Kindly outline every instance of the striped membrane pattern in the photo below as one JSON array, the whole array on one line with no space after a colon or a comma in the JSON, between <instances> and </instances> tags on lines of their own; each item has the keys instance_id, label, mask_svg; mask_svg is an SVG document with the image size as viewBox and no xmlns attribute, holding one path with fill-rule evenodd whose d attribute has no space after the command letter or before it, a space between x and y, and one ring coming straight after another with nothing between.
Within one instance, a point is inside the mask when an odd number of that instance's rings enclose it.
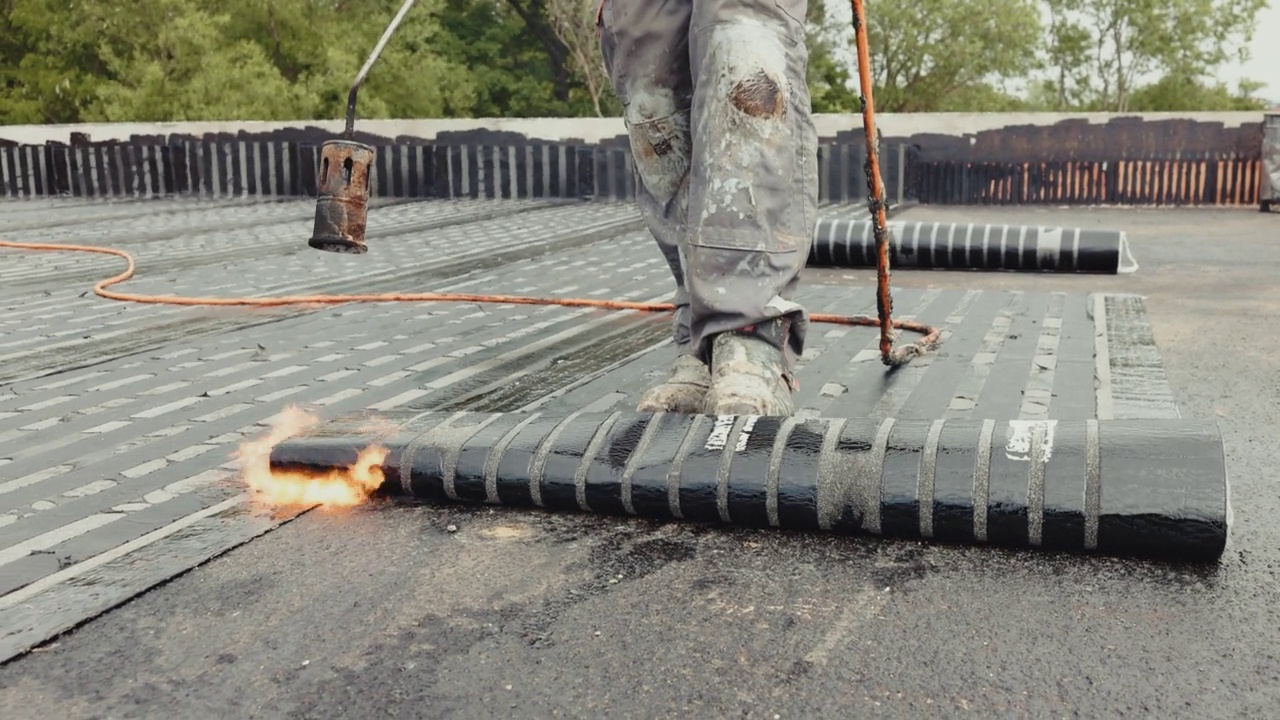
<instances>
[{"instance_id":1,"label":"striped membrane pattern","mask_svg":"<svg viewBox=\"0 0 1280 720\"><path fill-rule=\"evenodd\" d=\"M870 329L812 325L796 371L800 386L795 396L799 415L806 417L861 417L906 420L1003 420L1179 419L1166 376L1150 363L1160 355L1139 297L1081 296L1062 293L1001 292L954 288L898 289L894 294L896 313L940 328L943 337L938 353L928 353L888 375L879 361L876 333ZM597 377L588 377L536 408L549 413L626 411L630 395L622 390L646 386L660 379L675 350L658 348L647 358L625 364ZM873 287L809 288L800 295L811 312L875 313ZM468 409L485 412L509 412L514 406L479 404ZM1095 393L1095 378L1106 379ZM1145 363L1128 368L1135 358Z\"/></svg>"},{"instance_id":2,"label":"striped membrane pattern","mask_svg":"<svg viewBox=\"0 0 1280 720\"><path fill-rule=\"evenodd\" d=\"M86 209L87 224L10 234L10 238L38 241L108 243L137 253L140 276L126 287L136 292L256 296L320 292L370 292L437 288L436 281L590 244L641 228L641 223L630 209L608 204L574 207L457 201L419 203L385 208L370 214L371 253L356 264L305 248L313 203L275 206L276 218L270 222L271 205L261 214L254 205L203 209L195 204L185 216L193 231L174 235L167 220L133 210L135 218L106 223L106 231L98 227L96 208ZM17 253L0 273L6 292L0 293L0 363L0 381L34 377L154 346L185 334L227 332L298 314L296 309L213 314L179 307L106 302L84 294L92 280L119 271L120 261L102 256ZM235 268L227 274L210 271L219 268ZM468 283L479 292L484 284Z\"/></svg>"},{"instance_id":3,"label":"striped membrane pattern","mask_svg":"<svg viewBox=\"0 0 1280 720\"><path fill-rule=\"evenodd\" d=\"M1100 229L929 222L895 221L889 223L889 259L893 266L927 269L962 269L1114 274L1128 270L1122 261L1128 256L1127 238L1123 231ZM807 264L818 267L874 267L876 263L874 225L869 219L827 218L819 220Z\"/></svg>"},{"instance_id":4,"label":"striped membrane pattern","mask_svg":"<svg viewBox=\"0 0 1280 720\"><path fill-rule=\"evenodd\" d=\"M140 328L135 332L151 342L148 350L52 376L11 383L0 400L0 457L0 614L23 607L3 601L82 565L240 496L231 454L287 404L299 403L327 413L453 402L517 384L519 378L563 365L561 358L588 360L594 369L660 341L668 329L633 314L598 316L587 310L560 311L554 308L392 305L324 309L317 313L294 312L276 320L204 336L167 336ZM524 262L515 274L508 271L438 283L441 289L478 290L495 281L531 292L591 293L592 287L577 288L556 273L584 276L587 260L568 252ZM651 244L647 237L623 234L613 244L624 259L591 264L592 269L627 278L610 288L611 296L644 301L659 299L652 289L669 272L661 258L631 251ZM147 581L124 568L124 582L103 583L109 591L84 600L76 612L90 613L110 596L122 598ZM235 508L222 507L224 535L206 536L205 543L225 542L255 524L238 522ZM537 381L521 385L528 397L547 392ZM195 547L180 562L195 562L207 548ZM178 572L173 556L165 555L165 572ZM1 623L5 630L28 626Z\"/></svg>"},{"instance_id":5,"label":"striped membrane pattern","mask_svg":"<svg viewBox=\"0 0 1280 720\"><path fill-rule=\"evenodd\" d=\"M723 417L613 412L545 416L538 413L481 414L465 412L419 414L378 438L329 428L321 437L287 440L272 452L273 467L321 469L351 465L371 440L388 449L386 490L428 500L495 504L847 534L875 534L901 538L1199 560L1215 560L1225 547L1227 528L1225 462L1216 423L1180 421L1060 421L932 420Z\"/></svg>"},{"instance_id":6,"label":"striped membrane pattern","mask_svg":"<svg viewBox=\"0 0 1280 720\"><path fill-rule=\"evenodd\" d=\"M381 304L268 310L187 308L107 302L86 292L93 281L122 269L117 258L5 251L0 295L0 658L41 641L273 525L246 512L232 454L290 403L308 406L327 418L363 412L521 414L526 428L576 413L625 418L640 391L665 373L674 354L667 317L577 308L450 304ZM669 301L671 273L633 207L619 204L459 200L389 203L370 214L370 253L357 259L307 250L313 202L186 198L135 202L41 199L0 204L11 240L111 244L139 254L139 275L126 288L152 294L229 295L412 290L482 292ZM800 424L822 417L871 418L878 434L893 417L888 443L920 421L947 421L941 435L991 419L994 448L1009 419L1055 421L1079 427L1088 420L1178 418L1140 298L946 289L896 291L896 311L943 328L945 347L886 377L876 355L873 330L815 325L798 371ZM872 288L803 284L799 298L813 312L875 313ZM534 459L547 475L582 467L572 458L546 452ZM514 458L517 438L493 424L494 446ZM1055 484L1057 454L1045 467L1046 509ZM946 488L936 471L925 475L924 494ZM596 454L608 448L603 435L582 440ZM917 475L890 469L884 476L918 484Z\"/></svg>"},{"instance_id":7,"label":"striped membrane pattern","mask_svg":"<svg viewBox=\"0 0 1280 720\"><path fill-rule=\"evenodd\" d=\"M308 141L209 137L202 139L175 137L127 142L0 146L0 197L150 198L176 196L215 198L287 198L316 195L322 136ZM508 145L429 144L376 142L376 158L370 177L376 197L456 199L590 199L622 201L636 197L635 172L628 147L555 143ZM820 202L842 202L866 197L862 149L855 144L823 144L817 151ZM901 202L907 194L906 146L886 147L883 165L889 202Z\"/></svg>"}]
</instances>

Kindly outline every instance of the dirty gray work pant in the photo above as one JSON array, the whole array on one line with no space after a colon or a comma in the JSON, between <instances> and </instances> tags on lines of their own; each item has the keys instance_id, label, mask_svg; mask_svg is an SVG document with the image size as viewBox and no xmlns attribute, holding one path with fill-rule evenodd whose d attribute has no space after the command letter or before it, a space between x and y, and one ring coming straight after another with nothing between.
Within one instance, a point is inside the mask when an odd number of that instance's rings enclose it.
<instances>
[{"instance_id":1,"label":"dirty gray work pant","mask_svg":"<svg viewBox=\"0 0 1280 720\"><path fill-rule=\"evenodd\" d=\"M810 247L817 206L816 138L806 77L808 59L804 19L808 0L603 0L599 17L601 50L612 84L622 104L636 171L639 208L676 277L675 341L681 352L708 358L711 339L718 333L750 327L790 325L782 339L788 368L802 352L808 321L806 312L793 299ZM785 317L790 323L768 322Z\"/></svg>"}]
</instances>

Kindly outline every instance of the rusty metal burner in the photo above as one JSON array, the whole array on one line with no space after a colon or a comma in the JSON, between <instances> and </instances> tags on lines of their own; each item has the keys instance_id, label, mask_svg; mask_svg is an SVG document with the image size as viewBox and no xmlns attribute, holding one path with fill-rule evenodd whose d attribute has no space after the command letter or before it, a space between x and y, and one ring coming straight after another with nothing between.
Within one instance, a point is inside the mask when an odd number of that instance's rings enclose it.
<instances>
[{"instance_id":1,"label":"rusty metal burner","mask_svg":"<svg viewBox=\"0 0 1280 720\"><path fill-rule=\"evenodd\" d=\"M359 254L367 251L365 240L368 201L371 193L370 172L375 156L375 148L349 140L329 140L322 146L320 168L318 176L318 197L312 236L308 244L313 248L327 251Z\"/></svg>"},{"instance_id":2,"label":"rusty metal burner","mask_svg":"<svg viewBox=\"0 0 1280 720\"><path fill-rule=\"evenodd\" d=\"M389 24L355 79L349 91L343 139L327 141L322 147L318 183L318 199L312 236L308 243L310 247L326 251L359 254L367 252L365 240L368 203L372 193L371 170L376 154L375 148L353 140L357 92L388 41L416 0L406 0Z\"/></svg>"}]
</instances>

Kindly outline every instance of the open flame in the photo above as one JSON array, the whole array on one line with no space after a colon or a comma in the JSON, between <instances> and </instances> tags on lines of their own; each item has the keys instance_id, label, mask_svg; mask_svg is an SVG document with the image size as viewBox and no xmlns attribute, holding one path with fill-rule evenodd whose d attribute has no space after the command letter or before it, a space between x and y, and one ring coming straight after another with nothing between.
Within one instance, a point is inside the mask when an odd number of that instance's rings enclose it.
<instances>
[{"instance_id":1,"label":"open flame","mask_svg":"<svg viewBox=\"0 0 1280 720\"><path fill-rule=\"evenodd\" d=\"M372 446L360 451L356 463L347 468L314 473L297 471L273 471L270 465L270 456L273 448L282 441L308 430L320 423L319 418L296 407L288 407L278 415L268 432L263 436L243 443L235 455L241 462L241 479L249 487L257 501L270 506L318 506L347 507L364 503L382 484L385 479L380 465L388 454L384 448Z\"/></svg>"}]
</instances>

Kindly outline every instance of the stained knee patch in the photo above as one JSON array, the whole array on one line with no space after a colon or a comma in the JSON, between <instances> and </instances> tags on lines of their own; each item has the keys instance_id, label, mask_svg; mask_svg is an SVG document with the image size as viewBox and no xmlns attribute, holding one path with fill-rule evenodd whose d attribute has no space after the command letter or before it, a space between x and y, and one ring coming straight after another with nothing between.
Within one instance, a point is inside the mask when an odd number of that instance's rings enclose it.
<instances>
[{"instance_id":1,"label":"stained knee patch","mask_svg":"<svg viewBox=\"0 0 1280 720\"><path fill-rule=\"evenodd\" d=\"M789 45L782 25L774 19L739 18L703 27L693 42L701 97L692 119L698 141L689 194L688 243L693 246L789 256L780 263L787 264L801 247L806 247L812 231L809 220L817 178L809 163L814 141L808 114L803 51ZM755 285L771 274L764 265L753 267L739 258L723 271L746 278Z\"/></svg>"},{"instance_id":2,"label":"stained knee patch","mask_svg":"<svg viewBox=\"0 0 1280 720\"><path fill-rule=\"evenodd\" d=\"M689 118L687 112L672 107L666 117L643 117L629 119L628 128L633 158L640 178L651 193L661 202L666 202L674 198L689 171L691 148Z\"/></svg>"},{"instance_id":3,"label":"stained knee patch","mask_svg":"<svg viewBox=\"0 0 1280 720\"><path fill-rule=\"evenodd\" d=\"M782 118L786 111L785 94L779 84L763 71L758 71L752 75L735 83L730 90L729 99L732 105L744 114L759 118Z\"/></svg>"}]
</instances>

